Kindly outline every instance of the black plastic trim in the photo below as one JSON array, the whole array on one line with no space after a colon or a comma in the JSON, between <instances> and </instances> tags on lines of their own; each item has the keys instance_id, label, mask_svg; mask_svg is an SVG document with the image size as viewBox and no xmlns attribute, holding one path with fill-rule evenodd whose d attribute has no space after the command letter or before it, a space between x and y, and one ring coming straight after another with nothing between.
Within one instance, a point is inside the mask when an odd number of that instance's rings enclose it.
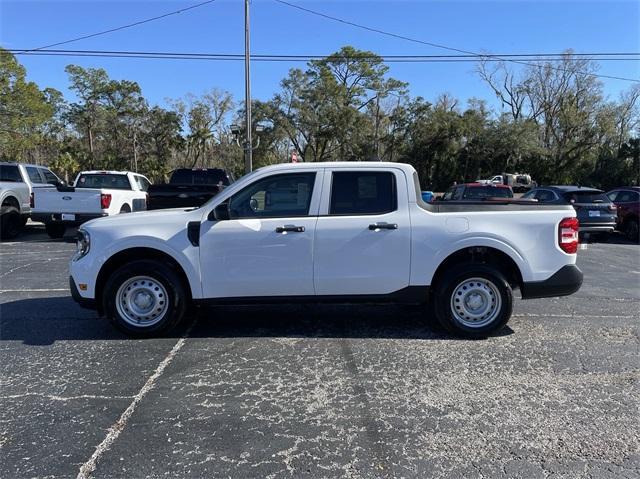
<instances>
[{"instance_id":1,"label":"black plastic trim","mask_svg":"<svg viewBox=\"0 0 640 479\"><path fill-rule=\"evenodd\" d=\"M408 286L404 288L388 294L372 295L316 295L294 296L266 296L215 298L193 300L198 304L204 305L239 304L257 304L292 303L339 303L347 304L354 303L371 303L375 304L384 303L417 304L423 304L427 302L429 297L429 286Z\"/></svg>"},{"instance_id":2,"label":"black plastic trim","mask_svg":"<svg viewBox=\"0 0 640 479\"><path fill-rule=\"evenodd\" d=\"M200 229L201 225L200 221L195 221L187 223L187 235L190 242L194 247L199 247L200 233Z\"/></svg>"},{"instance_id":3,"label":"black plastic trim","mask_svg":"<svg viewBox=\"0 0 640 479\"><path fill-rule=\"evenodd\" d=\"M551 297L564 296L572 294L579 290L583 281L583 274L579 268L575 265L565 265L559 270L546 280L537 282L523 282L521 289L521 294L523 299L529 299Z\"/></svg>"},{"instance_id":4,"label":"black plastic trim","mask_svg":"<svg viewBox=\"0 0 640 479\"><path fill-rule=\"evenodd\" d=\"M99 308L97 308L97 303L95 299L87 298L83 298L79 293L74 280L72 276L69 276L69 283L71 294L75 302L79 304L82 308L89 309L95 310Z\"/></svg>"}]
</instances>

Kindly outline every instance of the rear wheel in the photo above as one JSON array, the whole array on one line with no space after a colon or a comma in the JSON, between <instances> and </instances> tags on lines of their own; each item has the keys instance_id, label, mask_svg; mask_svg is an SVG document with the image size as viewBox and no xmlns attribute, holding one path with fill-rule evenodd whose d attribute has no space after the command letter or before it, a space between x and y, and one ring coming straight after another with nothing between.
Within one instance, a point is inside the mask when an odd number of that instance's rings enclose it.
<instances>
[{"instance_id":1,"label":"rear wheel","mask_svg":"<svg viewBox=\"0 0 640 479\"><path fill-rule=\"evenodd\" d=\"M12 239L18 236L22 228L21 217L18 209L14 206L2 206L0 216L0 237L3 239Z\"/></svg>"},{"instance_id":2,"label":"rear wheel","mask_svg":"<svg viewBox=\"0 0 640 479\"><path fill-rule=\"evenodd\" d=\"M630 218L626 223L625 229L625 233L626 237L632 241L638 241L640 236L639 225L638 220L634 218Z\"/></svg>"},{"instance_id":3,"label":"rear wheel","mask_svg":"<svg viewBox=\"0 0 640 479\"><path fill-rule=\"evenodd\" d=\"M187 306L187 297L185 289L179 277L173 269L157 261L151 260L140 260L122 266L112 274L105 285L104 308L111 322L119 329L129 335L139 337L150 337L160 335L167 332L177 325L184 316Z\"/></svg>"},{"instance_id":4,"label":"rear wheel","mask_svg":"<svg viewBox=\"0 0 640 479\"><path fill-rule=\"evenodd\" d=\"M58 239L63 238L67 227L63 224L55 223L45 223L45 229L49 237L53 239Z\"/></svg>"},{"instance_id":5,"label":"rear wheel","mask_svg":"<svg viewBox=\"0 0 640 479\"><path fill-rule=\"evenodd\" d=\"M131 209L128 204L125 204L121 207L120 212L121 214L126 213L130 213L131 211Z\"/></svg>"},{"instance_id":6,"label":"rear wheel","mask_svg":"<svg viewBox=\"0 0 640 479\"><path fill-rule=\"evenodd\" d=\"M503 328L507 323L512 313L513 305L513 296L511 287L501 271L489 265L471 263L458 265L445 274L436 290L434 297L434 306L437 319L444 329L454 334L473 338L484 337Z\"/></svg>"}]
</instances>

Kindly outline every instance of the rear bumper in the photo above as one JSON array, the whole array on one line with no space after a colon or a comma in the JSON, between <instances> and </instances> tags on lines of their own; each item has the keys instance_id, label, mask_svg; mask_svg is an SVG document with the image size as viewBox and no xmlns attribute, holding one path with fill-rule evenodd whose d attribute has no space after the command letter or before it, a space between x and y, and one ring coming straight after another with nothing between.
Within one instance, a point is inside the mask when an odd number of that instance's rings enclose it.
<instances>
[{"instance_id":1,"label":"rear bumper","mask_svg":"<svg viewBox=\"0 0 640 479\"><path fill-rule=\"evenodd\" d=\"M72 226L73 225L79 225L91 220L108 216L108 213L81 213L75 214L75 220L70 221L68 220L62 220L61 213L32 213L31 216L32 221L47 223L59 223Z\"/></svg>"},{"instance_id":2,"label":"rear bumper","mask_svg":"<svg viewBox=\"0 0 640 479\"><path fill-rule=\"evenodd\" d=\"M612 222L608 223L596 223L598 224L581 223L579 227L579 233L589 233L593 232L598 233L598 232L602 233L613 232L616 226L616 222Z\"/></svg>"},{"instance_id":3,"label":"rear bumper","mask_svg":"<svg viewBox=\"0 0 640 479\"><path fill-rule=\"evenodd\" d=\"M69 277L69 282L71 294L75 302L79 304L83 308L95 310L97 309L97 303L95 299L91 298L85 298L81 296L76 286L76 284L72 276Z\"/></svg>"},{"instance_id":4,"label":"rear bumper","mask_svg":"<svg viewBox=\"0 0 640 479\"><path fill-rule=\"evenodd\" d=\"M583 281L583 274L579 268L575 265L565 265L548 279L543 281L531 282L524 282L521 288L521 294L523 299L528 299L563 296L573 294L579 290Z\"/></svg>"}]
</instances>

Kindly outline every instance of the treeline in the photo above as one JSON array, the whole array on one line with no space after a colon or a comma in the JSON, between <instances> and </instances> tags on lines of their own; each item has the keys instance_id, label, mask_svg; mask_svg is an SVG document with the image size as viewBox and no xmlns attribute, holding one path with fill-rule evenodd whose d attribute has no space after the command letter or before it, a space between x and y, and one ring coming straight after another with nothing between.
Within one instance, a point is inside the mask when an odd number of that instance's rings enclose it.
<instances>
[{"instance_id":1,"label":"treeline","mask_svg":"<svg viewBox=\"0 0 640 479\"><path fill-rule=\"evenodd\" d=\"M264 128L254 155L255 167L289 161L294 150L301 161L378 160L409 162L417 168L424 187L441 191L454 181L466 181L506 172L528 172L540 183L582 183L606 188L626 184L640 184L639 85L635 84L613 101L604 96L602 83L591 74L597 72L598 64L566 53L562 62L543 62L514 72L505 62L480 62L477 67L478 78L492 88L502 107L499 112L492 111L484 100L472 99L464 105L445 93L433 101L409 95L409 84L390 77L382 59L373 53L345 47L329 57L309 62L306 69L292 69L271 100L253 102L253 120ZM26 79L26 71L11 53L0 49L0 159L47 164L69 179L80 169L134 169L157 181L174 167L223 167L241 176L243 168L243 152L231 134L230 124L243 124L244 105L227 92L214 89L202 95L167 101L169 108L149 105L136 81L111 79L105 70L70 65L65 68L77 101L69 102L55 89L39 87Z\"/></svg>"}]
</instances>

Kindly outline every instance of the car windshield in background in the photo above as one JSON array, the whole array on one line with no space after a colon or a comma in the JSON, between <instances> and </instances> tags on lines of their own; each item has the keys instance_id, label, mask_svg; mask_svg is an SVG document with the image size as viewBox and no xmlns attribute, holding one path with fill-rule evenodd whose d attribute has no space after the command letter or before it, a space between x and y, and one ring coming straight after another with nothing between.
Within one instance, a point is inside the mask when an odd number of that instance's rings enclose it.
<instances>
[{"instance_id":1,"label":"car windshield in background","mask_svg":"<svg viewBox=\"0 0 640 479\"><path fill-rule=\"evenodd\" d=\"M94 188L117 189L130 190L131 186L126 175L120 174L82 174L76 183L76 188Z\"/></svg>"},{"instance_id":2,"label":"car windshield in background","mask_svg":"<svg viewBox=\"0 0 640 479\"><path fill-rule=\"evenodd\" d=\"M496 198L513 198L513 192L508 188L501 188L488 186L486 187L470 187L465 190L463 197L465 199L473 199Z\"/></svg>"},{"instance_id":3,"label":"car windshield in background","mask_svg":"<svg viewBox=\"0 0 640 479\"><path fill-rule=\"evenodd\" d=\"M567 192L563 194L564 199L569 202L572 200L576 203L609 203L610 201L606 195L603 192L591 190L589 191L577 191Z\"/></svg>"},{"instance_id":4,"label":"car windshield in background","mask_svg":"<svg viewBox=\"0 0 640 479\"><path fill-rule=\"evenodd\" d=\"M225 172L221 170L176 170L171 177L171 183L180 184L209 185L216 185L221 182L224 185L229 185L229 181Z\"/></svg>"}]
</instances>

